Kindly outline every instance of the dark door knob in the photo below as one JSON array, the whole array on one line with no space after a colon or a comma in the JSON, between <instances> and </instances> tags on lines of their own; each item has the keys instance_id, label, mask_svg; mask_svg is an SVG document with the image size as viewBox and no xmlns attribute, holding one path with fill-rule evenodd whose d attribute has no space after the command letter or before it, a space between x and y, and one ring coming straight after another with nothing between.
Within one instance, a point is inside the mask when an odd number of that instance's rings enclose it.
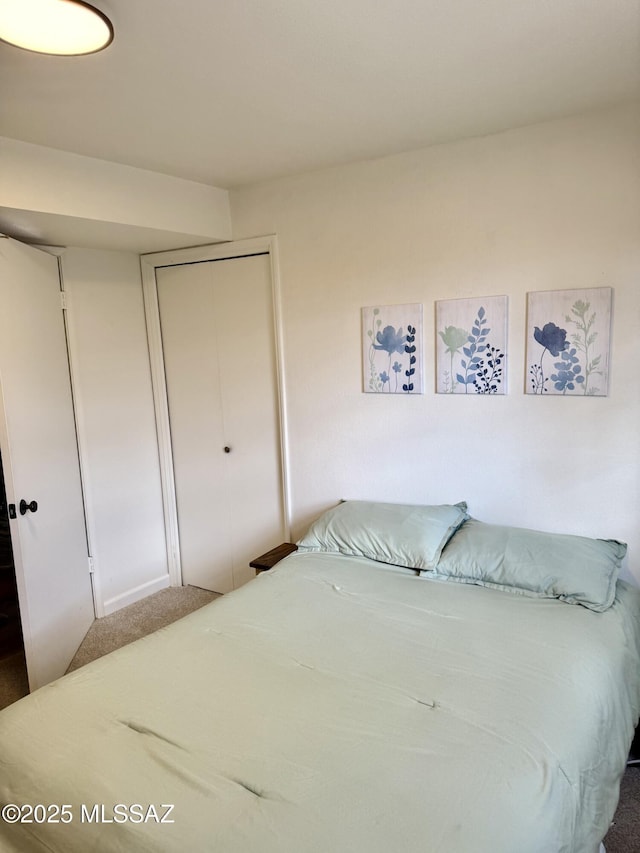
<instances>
[{"instance_id":1,"label":"dark door knob","mask_svg":"<svg viewBox=\"0 0 640 853\"><path fill-rule=\"evenodd\" d=\"M224 452L228 454L229 453L231 452L231 447L229 446L225 446L224 448Z\"/></svg>"},{"instance_id":2,"label":"dark door knob","mask_svg":"<svg viewBox=\"0 0 640 853\"><path fill-rule=\"evenodd\" d=\"M31 511L33 513L37 512L38 506L37 502L33 499L29 504L22 498L19 505L19 510L21 515L25 515L27 511Z\"/></svg>"}]
</instances>

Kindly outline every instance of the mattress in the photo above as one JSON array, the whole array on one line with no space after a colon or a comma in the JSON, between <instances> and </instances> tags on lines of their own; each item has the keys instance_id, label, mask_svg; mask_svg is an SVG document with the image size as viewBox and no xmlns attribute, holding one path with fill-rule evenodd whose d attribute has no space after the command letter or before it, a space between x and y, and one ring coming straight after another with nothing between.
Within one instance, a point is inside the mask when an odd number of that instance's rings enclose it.
<instances>
[{"instance_id":1,"label":"mattress","mask_svg":"<svg viewBox=\"0 0 640 853\"><path fill-rule=\"evenodd\" d=\"M602 614L555 600L531 598L476 586L448 583L363 558L298 552L243 587L164 629L82 668L0 712L0 849L9 853L103 853L214 851L218 853L328 853L332 851L430 853L596 853L614 812L626 756L640 708L640 591L619 581L614 605Z\"/></svg>"}]
</instances>

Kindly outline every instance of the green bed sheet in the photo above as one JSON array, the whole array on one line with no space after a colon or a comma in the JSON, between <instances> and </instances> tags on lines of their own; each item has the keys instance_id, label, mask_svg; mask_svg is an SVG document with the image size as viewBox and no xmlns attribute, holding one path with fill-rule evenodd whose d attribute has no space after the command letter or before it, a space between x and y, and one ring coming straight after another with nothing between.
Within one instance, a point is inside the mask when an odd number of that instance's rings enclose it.
<instances>
[{"instance_id":1,"label":"green bed sheet","mask_svg":"<svg viewBox=\"0 0 640 853\"><path fill-rule=\"evenodd\" d=\"M625 759L640 708L640 591L619 581L615 604L603 614L557 601L529 598L475 586L448 583L361 558L307 552L290 556L271 571L169 627L82 668L0 712L0 805L18 805L23 819L36 804L30 823L0 820L0 850L4 853L208 853L595 853L615 811Z\"/></svg>"}]
</instances>

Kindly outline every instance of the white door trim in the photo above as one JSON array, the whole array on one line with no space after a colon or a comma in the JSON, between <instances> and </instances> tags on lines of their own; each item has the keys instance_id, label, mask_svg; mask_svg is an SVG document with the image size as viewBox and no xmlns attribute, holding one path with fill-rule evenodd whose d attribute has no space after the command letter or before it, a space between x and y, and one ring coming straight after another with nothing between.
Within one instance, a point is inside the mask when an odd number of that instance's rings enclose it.
<instances>
[{"instance_id":1,"label":"white door trim","mask_svg":"<svg viewBox=\"0 0 640 853\"><path fill-rule=\"evenodd\" d=\"M95 616L100 619L106 615L98 562L95 553L94 544L96 540L95 527L96 512L94 508L87 448L85 410L81 394L78 393L80 359L78 353L76 330L73 321L72 310L68 291L65 290L62 260L65 250L52 247L48 247L44 249L57 257L61 293L65 301L64 320L69 366L71 389L78 450L81 484L85 517L88 553L91 566L91 582Z\"/></svg>"},{"instance_id":2,"label":"white door trim","mask_svg":"<svg viewBox=\"0 0 640 853\"><path fill-rule=\"evenodd\" d=\"M181 586L182 580L177 510L168 403L156 279L156 269L161 267L226 259L266 253L270 257L280 439L283 512L283 540L289 540L291 522L290 513L289 445L288 438L281 294L277 236L267 236L206 246L142 255L140 259L152 383L155 411L164 512L165 533L171 586Z\"/></svg>"}]
</instances>

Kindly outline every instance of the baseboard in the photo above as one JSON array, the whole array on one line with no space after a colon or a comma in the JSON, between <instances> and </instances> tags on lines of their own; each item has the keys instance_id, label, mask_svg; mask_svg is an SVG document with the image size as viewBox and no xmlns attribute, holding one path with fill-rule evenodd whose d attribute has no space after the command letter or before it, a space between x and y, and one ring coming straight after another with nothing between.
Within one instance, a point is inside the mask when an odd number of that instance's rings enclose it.
<instances>
[{"instance_id":1,"label":"baseboard","mask_svg":"<svg viewBox=\"0 0 640 853\"><path fill-rule=\"evenodd\" d=\"M107 616L123 608L170 586L170 578L168 574L165 574L160 577L140 585L128 591L110 599L104 601L104 615Z\"/></svg>"}]
</instances>

